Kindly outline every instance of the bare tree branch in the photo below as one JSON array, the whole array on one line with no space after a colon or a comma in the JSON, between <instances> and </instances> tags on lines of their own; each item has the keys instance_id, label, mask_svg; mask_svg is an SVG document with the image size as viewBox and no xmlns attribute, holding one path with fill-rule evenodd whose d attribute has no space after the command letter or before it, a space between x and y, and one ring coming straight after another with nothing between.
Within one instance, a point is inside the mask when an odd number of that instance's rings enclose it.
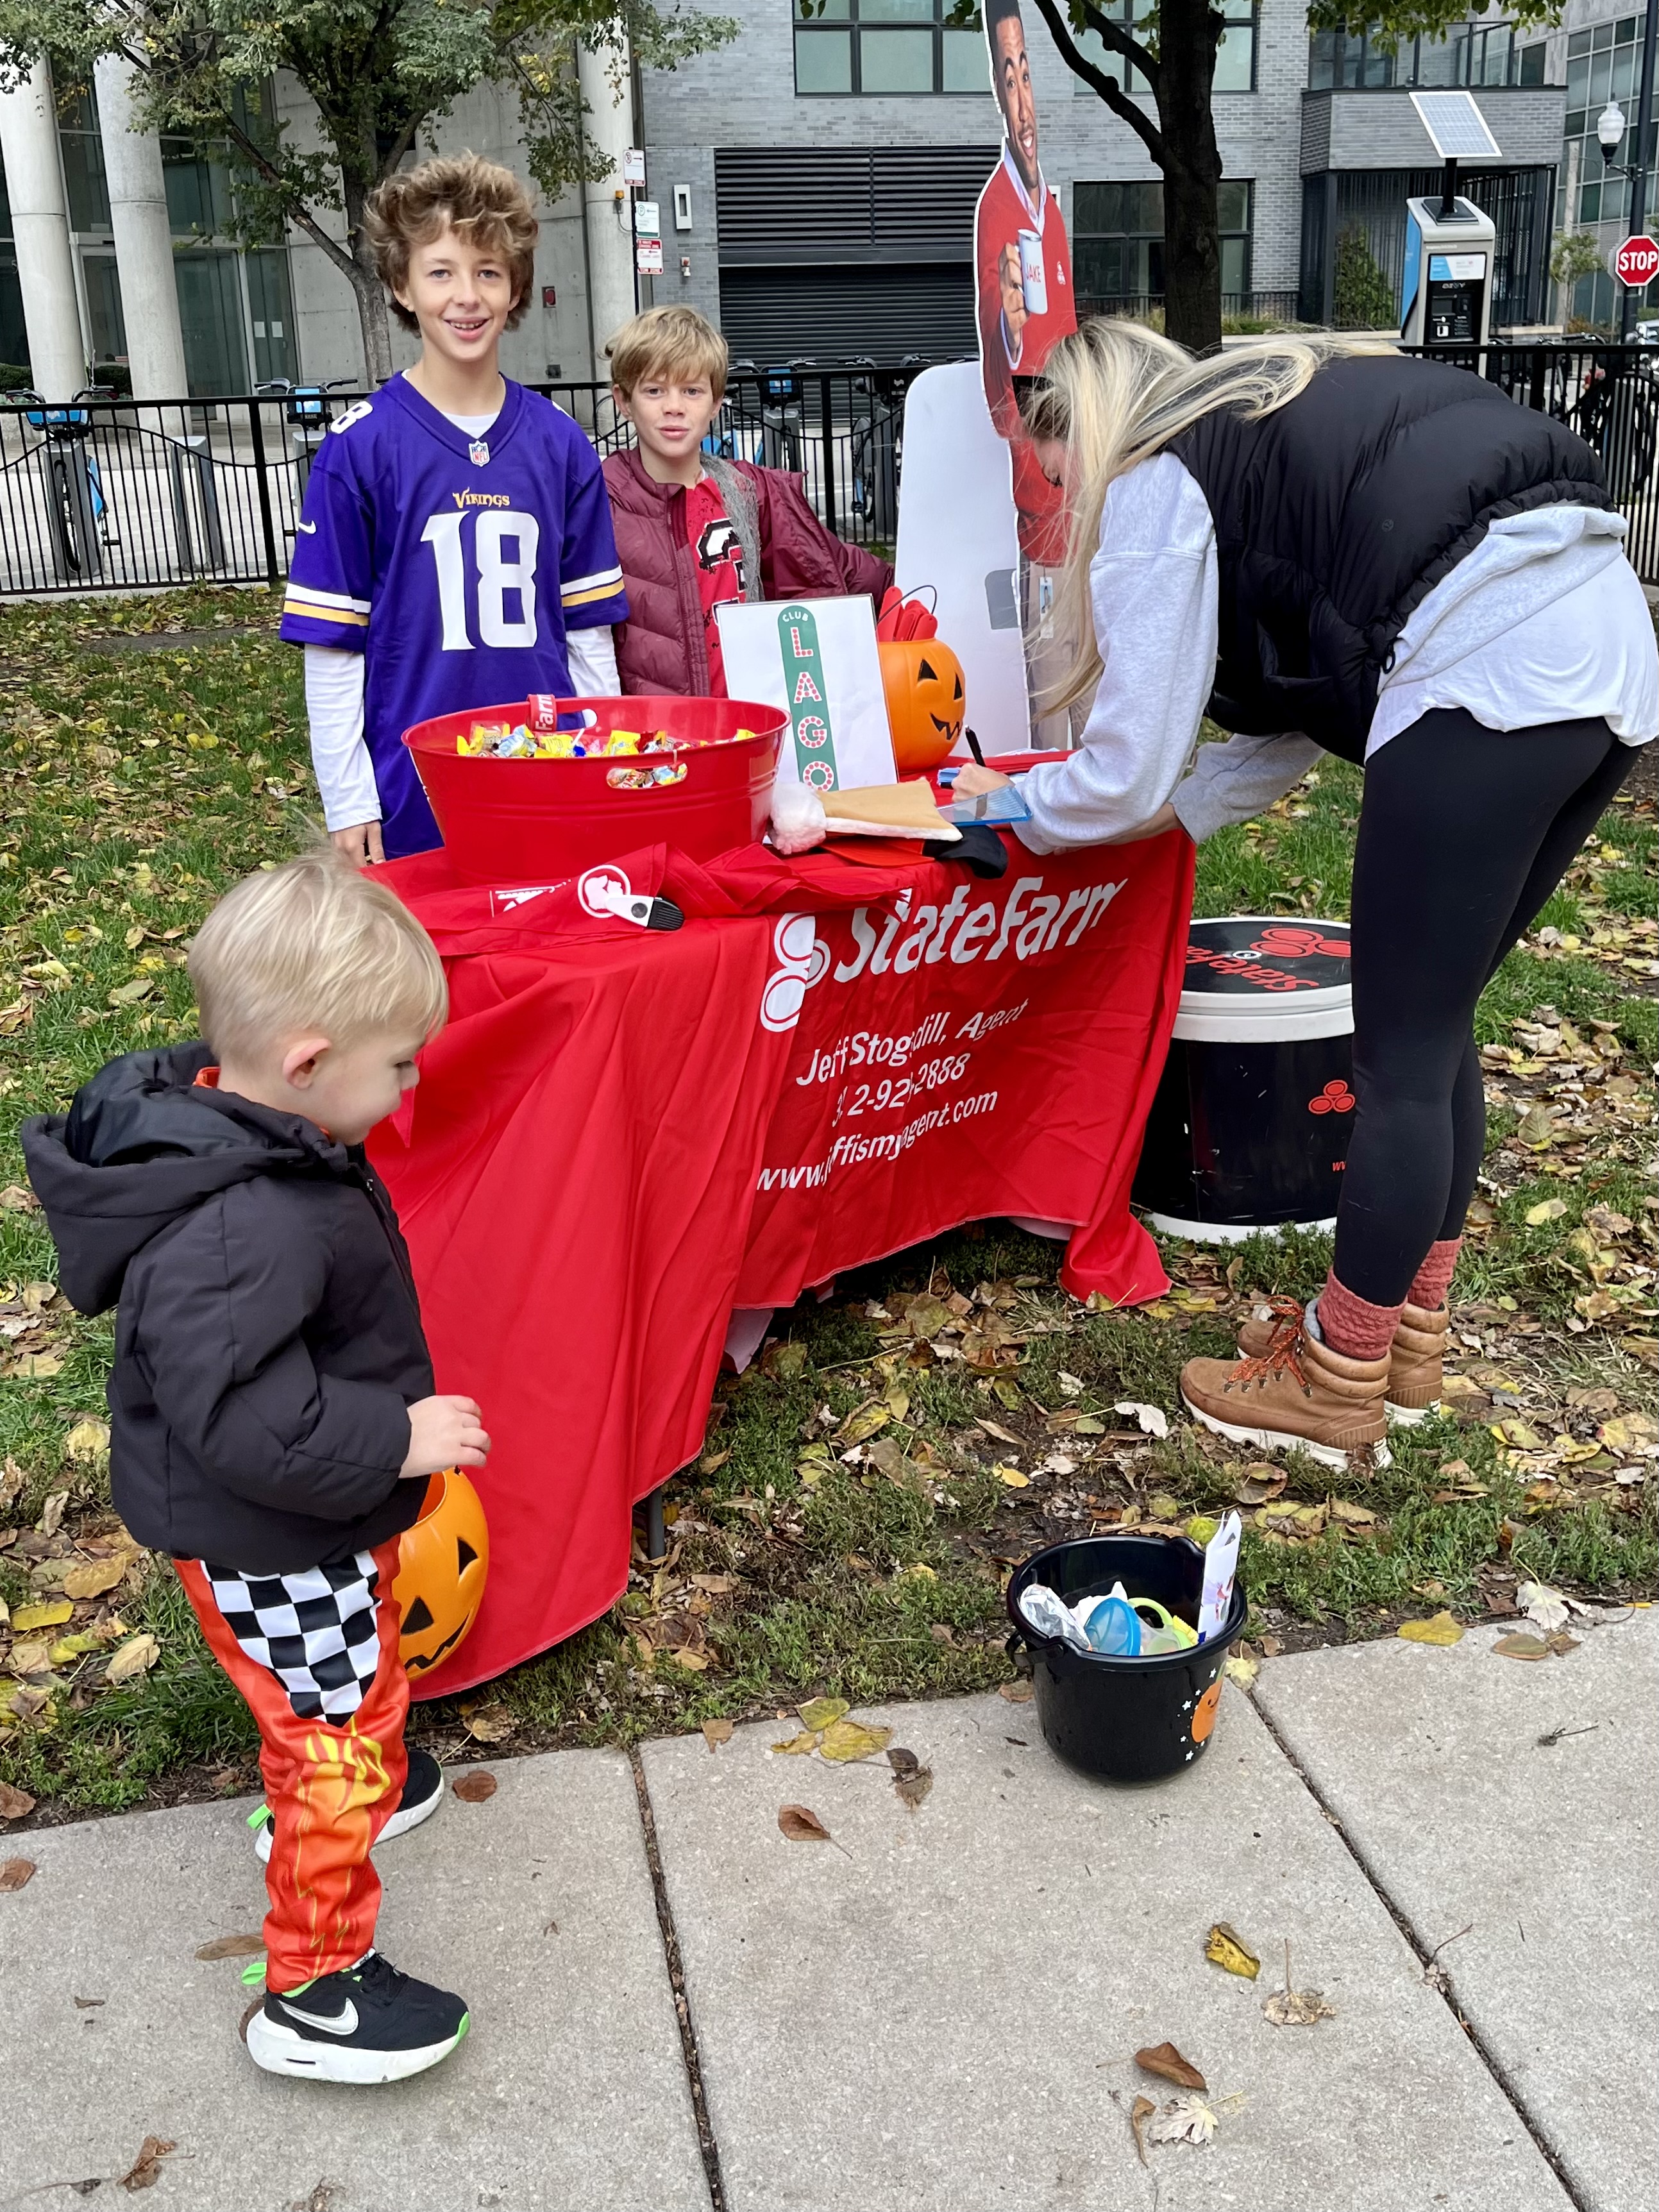
<instances>
[{"instance_id":1,"label":"bare tree branch","mask_svg":"<svg viewBox=\"0 0 1659 2212\"><path fill-rule=\"evenodd\" d=\"M1135 131L1160 169L1166 165L1166 151L1162 134L1135 101L1123 92L1118 79L1107 74L1085 57L1077 46L1054 0L1036 0L1039 10L1069 69L1092 88L1110 111ZM1137 67L1146 67L1141 48L1126 36L1124 48ZM1109 27L1115 33L1119 27Z\"/></svg>"}]
</instances>

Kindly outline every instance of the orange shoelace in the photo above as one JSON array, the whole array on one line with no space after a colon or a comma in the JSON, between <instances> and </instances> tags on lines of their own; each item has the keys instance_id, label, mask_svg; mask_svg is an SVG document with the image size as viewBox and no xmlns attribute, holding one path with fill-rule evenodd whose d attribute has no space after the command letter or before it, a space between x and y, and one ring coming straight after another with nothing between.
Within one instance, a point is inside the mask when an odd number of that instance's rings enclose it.
<instances>
[{"instance_id":1,"label":"orange shoelace","mask_svg":"<svg viewBox=\"0 0 1659 2212\"><path fill-rule=\"evenodd\" d=\"M1265 1352L1240 1359L1230 1379L1230 1385L1258 1382L1264 1387L1284 1373L1292 1374L1306 1395L1312 1391L1299 1357L1305 1332L1304 1307L1296 1300L1275 1297L1268 1302L1274 1321L1274 1333Z\"/></svg>"}]
</instances>

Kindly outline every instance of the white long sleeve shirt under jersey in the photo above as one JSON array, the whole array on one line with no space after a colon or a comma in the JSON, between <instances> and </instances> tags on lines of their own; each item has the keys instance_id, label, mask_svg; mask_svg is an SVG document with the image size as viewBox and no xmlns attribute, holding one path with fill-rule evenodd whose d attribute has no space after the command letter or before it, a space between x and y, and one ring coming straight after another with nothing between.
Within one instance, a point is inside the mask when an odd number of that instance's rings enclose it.
<instances>
[{"instance_id":1,"label":"white long sleeve shirt under jersey","mask_svg":"<svg viewBox=\"0 0 1659 2212\"><path fill-rule=\"evenodd\" d=\"M1258 813L1294 787L1322 750L1301 734L1241 736L1194 750L1218 653L1218 586L1213 520L1199 484L1174 454L1162 453L1129 471L1109 489L1090 578L1103 670L1078 751L1017 778L1032 817L1018 832L1030 850L1041 854L1096 842L1144 823L1167 799L1195 840ZM1624 518L1598 510L1560 504L1494 522L1479 545L1426 595L1402 630L1380 688L1367 756L1433 707L1462 707L1494 730L1602 715L1622 742L1644 744L1659 731L1659 654L1642 588L1623 552Z\"/></svg>"},{"instance_id":2,"label":"white long sleeve shirt under jersey","mask_svg":"<svg viewBox=\"0 0 1659 2212\"><path fill-rule=\"evenodd\" d=\"M304 648L306 697L313 769L323 804L325 825L330 831L380 820L382 811L364 732L365 662L362 652L307 643ZM620 688L611 631L604 625L567 632L567 653L574 696L617 696ZM477 416L450 415L447 418L469 438L483 437L497 417L493 414Z\"/></svg>"}]
</instances>

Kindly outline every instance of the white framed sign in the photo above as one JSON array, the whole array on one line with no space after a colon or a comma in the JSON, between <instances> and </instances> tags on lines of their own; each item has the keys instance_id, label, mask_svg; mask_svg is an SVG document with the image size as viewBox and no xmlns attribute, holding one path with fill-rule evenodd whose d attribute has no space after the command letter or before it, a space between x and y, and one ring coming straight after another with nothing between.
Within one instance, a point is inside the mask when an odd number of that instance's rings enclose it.
<instances>
[{"instance_id":1,"label":"white framed sign","mask_svg":"<svg viewBox=\"0 0 1659 2212\"><path fill-rule=\"evenodd\" d=\"M871 599L861 596L720 605L716 611L728 696L781 707L790 717L779 757L778 776L821 792L897 782Z\"/></svg>"}]
</instances>

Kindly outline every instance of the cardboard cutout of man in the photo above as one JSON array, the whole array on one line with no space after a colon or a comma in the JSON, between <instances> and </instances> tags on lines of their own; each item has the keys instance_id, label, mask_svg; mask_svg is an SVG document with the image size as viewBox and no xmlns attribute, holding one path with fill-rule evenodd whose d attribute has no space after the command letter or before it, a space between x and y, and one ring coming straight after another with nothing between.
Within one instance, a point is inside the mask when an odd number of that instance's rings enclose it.
<instances>
[{"instance_id":1,"label":"cardboard cutout of man","mask_svg":"<svg viewBox=\"0 0 1659 2212\"><path fill-rule=\"evenodd\" d=\"M981 191L976 212L975 235L979 338L987 401L995 426L1012 449L1012 482L1022 552L1035 568L1053 568L1063 560L1063 495L1044 476L1018 422L1012 378L1039 373L1054 342L1076 328L1070 252L1060 204L1042 178L1039 160L1037 119L1018 0L983 0L994 92L1004 121L1003 156Z\"/></svg>"}]
</instances>

